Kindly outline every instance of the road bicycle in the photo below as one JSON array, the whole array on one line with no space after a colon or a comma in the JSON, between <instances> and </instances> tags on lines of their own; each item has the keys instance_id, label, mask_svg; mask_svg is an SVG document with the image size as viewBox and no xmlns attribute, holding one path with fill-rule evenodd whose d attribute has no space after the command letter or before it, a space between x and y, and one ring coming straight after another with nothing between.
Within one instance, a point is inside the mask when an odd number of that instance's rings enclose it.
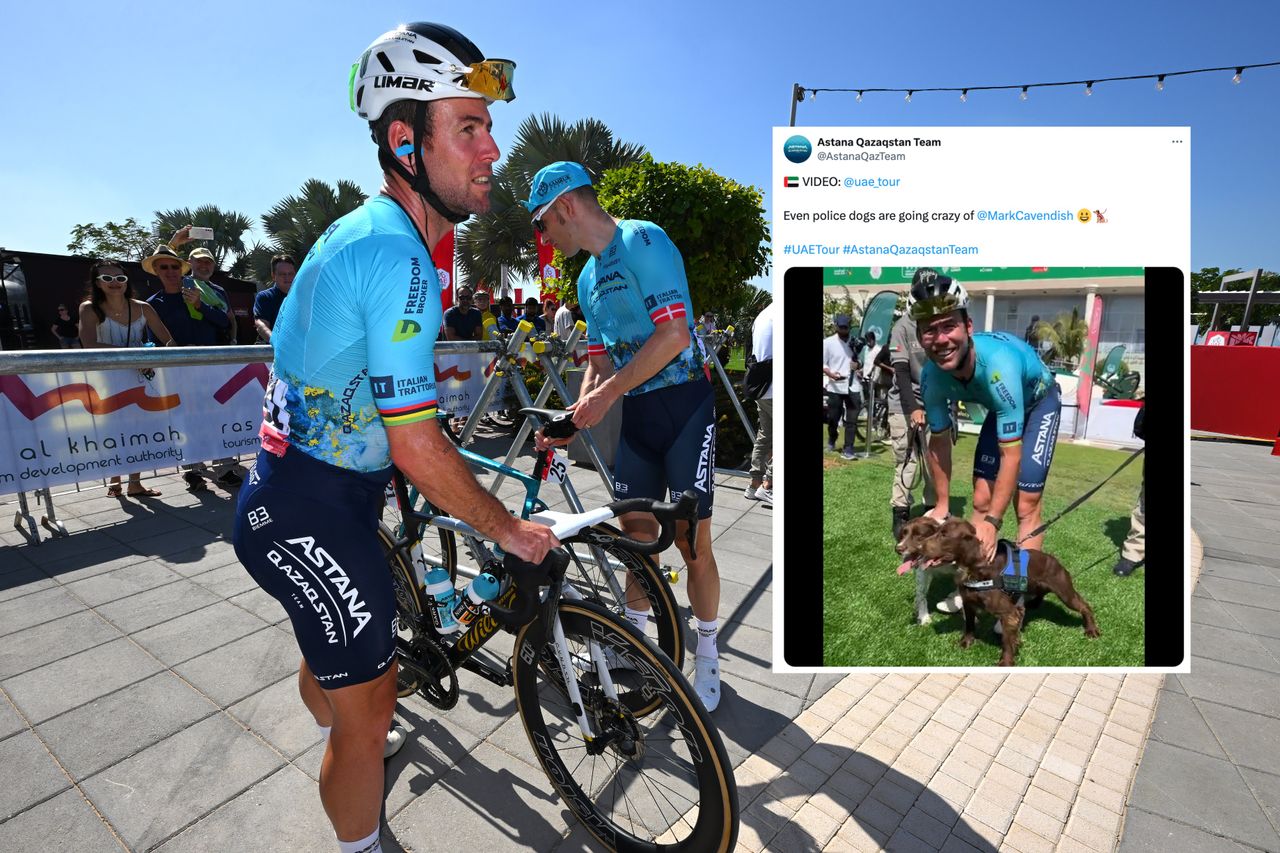
<instances>
[{"instance_id":1,"label":"road bicycle","mask_svg":"<svg viewBox=\"0 0 1280 853\"><path fill-rule=\"evenodd\" d=\"M671 578L649 553L625 547L616 528L602 521L583 530L564 544L570 556L569 581L587 600L594 601L621 615L630 579L633 606L646 598L650 616L645 632L679 668L684 665L685 649L684 624L670 583ZM407 505L416 508L419 526L433 528L417 532L420 544L414 556L421 570L432 564L445 568L456 583L460 539L477 572L499 559L489 544L410 486L407 493ZM459 446L459 452L471 466L516 480L524 486L525 494L520 510L521 519L550 512L538 493L552 470L563 478L564 461L550 450L538 455L531 475ZM566 438L575 431L568 411L527 408L519 410L522 416L531 415L547 425L547 431ZM405 534L403 516L379 532L385 544ZM440 415L439 423L456 445L459 437L448 428L448 415Z\"/></svg>"},{"instance_id":2,"label":"road bicycle","mask_svg":"<svg viewBox=\"0 0 1280 853\"><path fill-rule=\"evenodd\" d=\"M732 768L719 733L677 665L628 621L595 601L588 600L565 578L572 561L568 548L554 548L540 566L504 554L487 567L500 581L499 592L463 634L441 634L432 619L430 603L414 571L412 554L419 534L441 517L415 511L402 473L395 471L392 484L405 523L403 534L388 540L389 528L382 528L397 604L398 687L401 697L416 693L441 710L458 703L458 669L469 670L500 686L514 687L518 713L538 760L565 803L605 848L620 851L733 851L739 826L739 806ZM642 542L615 535L616 544L637 553L658 553L673 543L676 519L696 522L696 495L690 490L674 504L641 498L624 499L580 514L534 513L531 520L549 525L563 543L593 529L600 539L599 524L627 512L651 512L662 527L658 541ZM502 668L476 658L476 652L502 630L515 634L514 653ZM483 539L481 533L452 518L454 531Z\"/></svg>"}]
</instances>

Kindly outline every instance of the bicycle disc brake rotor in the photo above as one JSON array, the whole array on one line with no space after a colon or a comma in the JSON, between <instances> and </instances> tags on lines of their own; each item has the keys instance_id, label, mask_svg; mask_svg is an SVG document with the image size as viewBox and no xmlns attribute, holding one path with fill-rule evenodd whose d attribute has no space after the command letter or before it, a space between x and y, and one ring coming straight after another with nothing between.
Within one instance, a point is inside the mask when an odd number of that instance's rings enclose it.
<instances>
[{"instance_id":1,"label":"bicycle disc brake rotor","mask_svg":"<svg viewBox=\"0 0 1280 853\"><path fill-rule=\"evenodd\" d=\"M587 747L588 755L601 755L605 749L610 749L625 761L640 759L644 753L644 736L634 716L623 706L615 700L607 699L598 688L593 688L593 692L598 694L598 701L592 702L584 698L584 703L591 708L599 735Z\"/></svg>"}]
</instances>

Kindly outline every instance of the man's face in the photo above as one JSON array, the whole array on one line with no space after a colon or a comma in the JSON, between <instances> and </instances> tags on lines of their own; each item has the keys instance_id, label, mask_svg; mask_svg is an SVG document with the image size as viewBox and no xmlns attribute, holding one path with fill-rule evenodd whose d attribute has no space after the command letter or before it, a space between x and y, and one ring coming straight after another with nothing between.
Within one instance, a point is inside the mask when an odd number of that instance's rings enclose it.
<instances>
[{"instance_id":1,"label":"man's face","mask_svg":"<svg viewBox=\"0 0 1280 853\"><path fill-rule=\"evenodd\" d=\"M177 292L181 289L182 277L182 268L180 262L175 259L162 258L155 261L153 268L162 285L166 292L173 293Z\"/></svg>"},{"instance_id":2,"label":"man's face","mask_svg":"<svg viewBox=\"0 0 1280 853\"><path fill-rule=\"evenodd\" d=\"M472 295L469 290L461 289L456 292L456 302L459 307L464 310L469 310L472 306Z\"/></svg>"},{"instance_id":3,"label":"man's face","mask_svg":"<svg viewBox=\"0 0 1280 853\"><path fill-rule=\"evenodd\" d=\"M214 270L214 261L210 258L202 257L198 257L189 261L192 268L192 276L202 281L208 281Z\"/></svg>"},{"instance_id":4,"label":"man's face","mask_svg":"<svg viewBox=\"0 0 1280 853\"><path fill-rule=\"evenodd\" d=\"M272 274L272 281L279 289L287 291L294 279L296 272L294 265L286 261L281 261L276 264Z\"/></svg>"},{"instance_id":5,"label":"man's face","mask_svg":"<svg viewBox=\"0 0 1280 853\"><path fill-rule=\"evenodd\" d=\"M934 318L926 323L917 324L917 333L926 354L942 370L955 371L962 367L968 354L973 321L964 319L959 311L954 311L949 314Z\"/></svg>"},{"instance_id":6,"label":"man's face","mask_svg":"<svg viewBox=\"0 0 1280 853\"><path fill-rule=\"evenodd\" d=\"M425 145L427 173L433 189L445 205L453 209L475 214L488 212L492 164L499 159L500 152L491 135L492 123L487 106L482 100L471 98L449 98L435 101L432 113L432 135Z\"/></svg>"},{"instance_id":7,"label":"man's face","mask_svg":"<svg viewBox=\"0 0 1280 853\"><path fill-rule=\"evenodd\" d=\"M582 250L582 246L575 234L576 229L570 224L560 210L565 195L560 195L535 223L535 228L541 227L542 243L560 251L567 257L572 257Z\"/></svg>"},{"instance_id":8,"label":"man's face","mask_svg":"<svg viewBox=\"0 0 1280 853\"><path fill-rule=\"evenodd\" d=\"M842 341L846 341L849 336L850 329L849 325L836 325L836 332L838 336Z\"/></svg>"}]
</instances>

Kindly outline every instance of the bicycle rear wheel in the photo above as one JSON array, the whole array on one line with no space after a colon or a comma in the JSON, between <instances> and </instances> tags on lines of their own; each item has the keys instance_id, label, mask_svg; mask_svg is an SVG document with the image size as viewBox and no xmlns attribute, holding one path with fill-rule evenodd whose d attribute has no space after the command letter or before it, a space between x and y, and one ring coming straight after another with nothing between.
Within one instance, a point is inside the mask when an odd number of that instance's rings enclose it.
<instances>
[{"instance_id":1,"label":"bicycle rear wheel","mask_svg":"<svg viewBox=\"0 0 1280 853\"><path fill-rule=\"evenodd\" d=\"M414 571L403 555L394 553L395 534L385 522L378 525L378 536L388 563L392 579L397 608L398 638L413 649L418 638L425 602L424 597L417 585ZM422 685L422 681L409 667L401 666L397 672L397 697L404 698L417 692Z\"/></svg>"},{"instance_id":2,"label":"bicycle rear wheel","mask_svg":"<svg viewBox=\"0 0 1280 853\"><path fill-rule=\"evenodd\" d=\"M570 552L571 562L565 577L586 599L599 603L622 618L626 602L626 585L629 574L638 590L647 598L650 618L644 634L679 668L683 666L685 651L683 624L671 585L653 556L635 553L614 541L621 531L611 525L601 523L561 543Z\"/></svg>"},{"instance_id":3,"label":"bicycle rear wheel","mask_svg":"<svg viewBox=\"0 0 1280 853\"><path fill-rule=\"evenodd\" d=\"M517 638L513 672L518 710L539 762L567 805L604 846L617 851L713 851L727 853L734 848L739 824L739 804L731 765L717 730L681 672L628 623L594 602L561 600L558 611L583 699L583 708L598 736L585 741L566 693L549 628L541 618L522 628ZM599 644L612 661L609 672L618 689L618 701L609 700L602 689L589 653L589 640ZM635 705L649 705L653 710L643 715L632 710Z\"/></svg>"}]
</instances>

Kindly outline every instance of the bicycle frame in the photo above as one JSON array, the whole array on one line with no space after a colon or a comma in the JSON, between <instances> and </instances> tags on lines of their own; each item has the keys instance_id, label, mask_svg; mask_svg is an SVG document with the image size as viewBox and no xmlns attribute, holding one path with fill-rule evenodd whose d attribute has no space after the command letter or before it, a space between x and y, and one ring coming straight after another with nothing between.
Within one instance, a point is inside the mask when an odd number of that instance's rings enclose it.
<instances>
[{"instance_id":1,"label":"bicycle frame","mask_svg":"<svg viewBox=\"0 0 1280 853\"><path fill-rule=\"evenodd\" d=\"M534 513L546 511L548 507L539 497L544 474L549 464L550 451L539 455L532 474L528 474L496 460L481 455L459 446L458 451L468 463L518 481L523 485L525 492L520 518L527 521ZM424 502L424 512L414 511L417 521L436 527L449 530L466 538L481 565L477 567L483 570L483 563L493 556L491 550L486 547L484 538L468 525L440 511L413 486L408 486L406 502L402 502L402 506L415 506L421 496ZM614 566L602 550L592 547L591 553L598 566L607 566L614 570L603 574L616 601L625 601L625 592L615 576L618 566ZM403 537L406 533L402 520L398 533Z\"/></svg>"},{"instance_id":2,"label":"bicycle frame","mask_svg":"<svg viewBox=\"0 0 1280 853\"><path fill-rule=\"evenodd\" d=\"M444 642L447 638L437 631L424 606L419 606L415 631L432 637L444 650L445 656L454 670L463 669L473 672L500 686L509 687L514 685L509 665L506 672L500 672L474 658L476 652L504 627L487 612L478 617L469 629L451 645ZM556 605L562 595L571 599L583 597L560 577L554 579L540 605L540 611L534 618L549 621L561 673L584 740L590 742L596 736L587 717ZM434 520L452 522L447 528L480 539L479 532L460 520L443 515L421 513L411 508L405 478L397 469L393 475L393 483L404 520L427 523ZM595 641L590 641L589 648L603 692L611 700L618 700L617 689L609 673L603 652ZM407 531L409 525L403 522L401 534L392 544L389 561L398 557L412 567L412 548L421 539ZM403 639L397 638L398 663L421 675L435 679L436 675L420 666L413 651ZM510 607L516 596L516 586L511 585L493 602L502 607ZM532 481L535 492L537 481L519 472L511 472L522 480ZM491 460L485 460L494 465L505 467ZM526 511L531 504L526 500Z\"/></svg>"}]
</instances>

